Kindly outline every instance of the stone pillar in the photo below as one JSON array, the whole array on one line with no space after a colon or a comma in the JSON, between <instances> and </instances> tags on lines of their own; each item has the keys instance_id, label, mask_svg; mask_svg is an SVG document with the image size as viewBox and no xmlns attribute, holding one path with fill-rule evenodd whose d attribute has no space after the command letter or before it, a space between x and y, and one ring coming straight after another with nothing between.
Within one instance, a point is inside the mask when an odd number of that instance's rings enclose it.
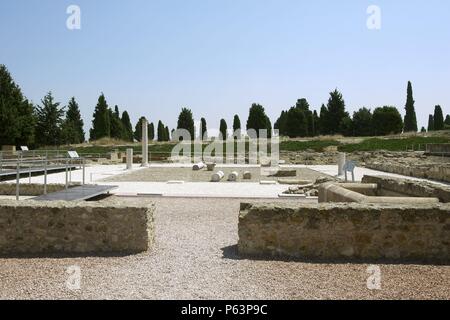
<instances>
[{"instance_id":1,"label":"stone pillar","mask_svg":"<svg viewBox=\"0 0 450 320\"><path fill-rule=\"evenodd\" d=\"M344 153L339 153L338 158L338 176L340 176L344 175L344 168L346 160L346 154Z\"/></svg>"},{"instance_id":2,"label":"stone pillar","mask_svg":"<svg viewBox=\"0 0 450 320\"><path fill-rule=\"evenodd\" d=\"M132 169L133 159L133 150L132 148L128 148L127 150L126 157L126 168L127 170L131 170Z\"/></svg>"},{"instance_id":3,"label":"stone pillar","mask_svg":"<svg viewBox=\"0 0 450 320\"><path fill-rule=\"evenodd\" d=\"M148 124L147 120L143 119L142 122L142 139L141 137L142 145L142 167L148 167Z\"/></svg>"}]
</instances>

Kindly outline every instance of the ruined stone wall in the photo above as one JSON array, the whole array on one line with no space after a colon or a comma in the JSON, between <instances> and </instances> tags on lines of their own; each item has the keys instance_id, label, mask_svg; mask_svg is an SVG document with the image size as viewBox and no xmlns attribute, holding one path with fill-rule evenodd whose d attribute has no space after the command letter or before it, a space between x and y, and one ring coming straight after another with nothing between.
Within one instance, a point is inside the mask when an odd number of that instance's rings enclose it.
<instances>
[{"instance_id":1,"label":"ruined stone wall","mask_svg":"<svg viewBox=\"0 0 450 320\"><path fill-rule=\"evenodd\" d=\"M19 188L20 196L41 196L44 192L44 184L35 184L21 183ZM16 195L16 183L0 183L0 195ZM47 192L50 193L56 192L64 190L65 186L64 184L47 184ZM79 183L73 183L69 186L72 187L82 185Z\"/></svg>"},{"instance_id":2,"label":"ruined stone wall","mask_svg":"<svg viewBox=\"0 0 450 320\"><path fill-rule=\"evenodd\" d=\"M377 176L365 175L362 180L363 183L377 184L379 191L378 190L379 195L388 195L391 193L398 193L414 197L431 197L438 198L441 202L450 203L450 187L422 181L384 176Z\"/></svg>"},{"instance_id":3,"label":"ruined stone wall","mask_svg":"<svg viewBox=\"0 0 450 320\"><path fill-rule=\"evenodd\" d=\"M145 207L129 206L117 206L111 207L100 203L84 202L45 202L0 200L0 255L21 254L74 253L130 252L138 252L147 251L154 241L154 229L153 218L154 206Z\"/></svg>"},{"instance_id":4,"label":"ruined stone wall","mask_svg":"<svg viewBox=\"0 0 450 320\"><path fill-rule=\"evenodd\" d=\"M450 164L438 164L414 165L410 165L398 164L387 162L370 162L366 163L366 167L371 169L414 177L419 178L429 179L446 182L450 182Z\"/></svg>"},{"instance_id":5,"label":"ruined stone wall","mask_svg":"<svg viewBox=\"0 0 450 320\"><path fill-rule=\"evenodd\" d=\"M361 259L426 260L450 263L450 204L421 205L410 206L398 204L394 205L352 204L337 203L323 204L248 204L242 203L239 218L239 238L238 249L240 255L325 259Z\"/></svg>"}]
</instances>

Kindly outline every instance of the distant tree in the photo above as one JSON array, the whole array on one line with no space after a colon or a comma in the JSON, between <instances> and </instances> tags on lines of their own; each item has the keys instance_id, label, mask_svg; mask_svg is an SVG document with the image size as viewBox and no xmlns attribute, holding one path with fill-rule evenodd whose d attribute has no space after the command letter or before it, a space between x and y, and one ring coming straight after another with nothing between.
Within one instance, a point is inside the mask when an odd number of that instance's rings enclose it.
<instances>
[{"instance_id":1,"label":"distant tree","mask_svg":"<svg viewBox=\"0 0 450 320\"><path fill-rule=\"evenodd\" d=\"M120 116L119 110L117 105L116 104L114 111L114 113L110 108L109 112L110 128L110 136L111 138L120 139L124 138L125 134L125 132Z\"/></svg>"},{"instance_id":2,"label":"distant tree","mask_svg":"<svg viewBox=\"0 0 450 320\"><path fill-rule=\"evenodd\" d=\"M282 136L287 136L288 134L287 135L286 125L288 112L283 110L281 113L280 117L278 118L274 124L274 129L279 130L279 135Z\"/></svg>"},{"instance_id":3,"label":"distant tree","mask_svg":"<svg viewBox=\"0 0 450 320\"><path fill-rule=\"evenodd\" d=\"M165 141L170 141L171 139L170 131L169 130L168 126L166 126L165 129Z\"/></svg>"},{"instance_id":4,"label":"distant tree","mask_svg":"<svg viewBox=\"0 0 450 320\"><path fill-rule=\"evenodd\" d=\"M222 140L226 140L228 136L227 131L228 128L227 125L226 121L223 119L221 119L220 122L220 126L219 131L220 129L221 138Z\"/></svg>"},{"instance_id":5,"label":"distant tree","mask_svg":"<svg viewBox=\"0 0 450 320\"><path fill-rule=\"evenodd\" d=\"M370 136L373 134L372 125L372 114L370 110L364 107L362 108L361 108L353 114L353 125L354 135L357 136Z\"/></svg>"},{"instance_id":6,"label":"distant tree","mask_svg":"<svg viewBox=\"0 0 450 320\"><path fill-rule=\"evenodd\" d=\"M434 111L434 129L437 130L443 130L444 128L444 118L442 110L440 105L436 105Z\"/></svg>"},{"instance_id":7,"label":"distant tree","mask_svg":"<svg viewBox=\"0 0 450 320\"><path fill-rule=\"evenodd\" d=\"M287 135L291 138L304 137L308 136L308 128L307 120L305 114L300 108L293 107L287 112L286 131Z\"/></svg>"},{"instance_id":8,"label":"distant tree","mask_svg":"<svg viewBox=\"0 0 450 320\"><path fill-rule=\"evenodd\" d=\"M131 121L129 115L127 111L124 111L122 114L121 120L123 128L123 139L127 141L133 141L133 131Z\"/></svg>"},{"instance_id":9,"label":"distant tree","mask_svg":"<svg viewBox=\"0 0 450 320\"><path fill-rule=\"evenodd\" d=\"M428 126L428 132L434 131L435 130L434 127L435 129L434 121L434 117L433 115L429 115Z\"/></svg>"},{"instance_id":10,"label":"distant tree","mask_svg":"<svg viewBox=\"0 0 450 320\"><path fill-rule=\"evenodd\" d=\"M402 132L403 127L403 123L402 118L400 114L396 108L391 106L385 106L381 108L376 108L373 113L372 119L374 124L378 124L373 126L375 135L380 135L397 134Z\"/></svg>"},{"instance_id":11,"label":"distant tree","mask_svg":"<svg viewBox=\"0 0 450 320\"><path fill-rule=\"evenodd\" d=\"M133 135L134 139L140 142L141 140L142 142L142 121L144 120L148 120L143 116L141 116L135 126L135 129ZM151 139L150 124L148 126L148 134L149 140L152 140L154 139Z\"/></svg>"},{"instance_id":12,"label":"distant tree","mask_svg":"<svg viewBox=\"0 0 450 320\"><path fill-rule=\"evenodd\" d=\"M207 125L206 120L205 118L201 118L200 130L199 135L200 133L200 140L206 140L208 139L207 134Z\"/></svg>"},{"instance_id":13,"label":"distant tree","mask_svg":"<svg viewBox=\"0 0 450 320\"><path fill-rule=\"evenodd\" d=\"M354 130L354 125L353 121L350 117L349 115L348 115L341 119L340 125L339 132L343 134L345 136L353 136L355 135Z\"/></svg>"},{"instance_id":14,"label":"distant tree","mask_svg":"<svg viewBox=\"0 0 450 320\"><path fill-rule=\"evenodd\" d=\"M67 144L79 144L84 142L85 140L84 123L82 119L80 110L77 102L73 96L68 104L66 114L65 120L63 121L62 128L63 142Z\"/></svg>"},{"instance_id":15,"label":"distant tree","mask_svg":"<svg viewBox=\"0 0 450 320\"><path fill-rule=\"evenodd\" d=\"M100 139L104 137L110 137L110 122L109 118L110 114L107 102L103 93L99 97L93 116L92 127L90 131L90 139L91 141Z\"/></svg>"},{"instance_id":16,"label":"distant tree","mask_svg":"<svg viewBox=\"0 0 450 320\"><path fill-rule=\"evenodd\" d=\"M59 102L55 102L51 92L49 92L41 101L42 106L37 106L36 111L36 116L37 120L36 127L36 131L39 133L36 137L36 141L38 145L43 146L53 146L60 145L62 141L62 129L61 129L63 121L64 109L59 107L60 103Z\"/></svg>"},{"instance_id":17,"label":"distant tree","mask_svg":"<svg viewBox=\"0 0 450 320\"><path fill-rule=\"evenodd\" d=\"M0 145L32 145L35 140L35 122L36 122L33 105L25 99L19 87L14 81L5 65L0 65Z\"/></svg>"},{"instance_id":18,"label":"distant tree","mask_svg":"<svg viewBox=\"0 0 450 320\"><path fill-rule=\"evenodd\" d=\"M404 132L416 132L418 131L416 115L415 108L414 106L415 102L413 98L413 94L412 85L410 81L408 82L407 91L407 99L405 107L406 115L405 113L404 124Z\"/></svg>"},{"instance_id":19,"label":"distant tree","mask_svg":"<svg viewBox=\"0 0 450 320\"><path fill-rule=\"evenodd\" d=\"M158 121L157 132L157 141L161 142L166 140L165 136L166 136L165 128L161 120Z\"/></svg>"},{"instance_id":20,"label":"distant tree","mask_svg":"<svg viewBox=\"0 0 450 320\"><path fill-rule=\"evenodd\" d=\"M313 114L310 110L308 101L304 98L297 100L296 107L297 108L304 113L304 117L306 118L307 124L307 135L309 136L313 136L315 131L314 127L314 125L315 127Z\"/></svg>"},{"instance_id":21,"label":"distant tree","mask_svg":"<svg viewBox=\"0 0 450 320\"><path fill-rule=\"evenodd\" d=\"M318 131L319 135L324 135L328 133L328 129L327 131L328 126L327 122L329 118L328 115L328 111L325 105L323 103L320 110L319 124L318 127Z\"/></svg>"},{"instance_id":22,"label":"distant tree","mask_svg":"<svg viewBox=\"0 0 450 320\"><path fill-rule=\"evenodd\" d=\"M424 128L426 127L422 127L421 129L421 133L425 133L428 131Z\"/></svg>"},{"instance_id":23,"label":"distant tree","mask_svg":"<svg viewBox=\"0 0 450 320\"><path fill-rule=\"evenodd\" d=\"M152 141L155 139L155 131L154 124L153 122L148 125L148 130L149 140Z\"/></svg>"},{"instance_id":24,"label":"distant tree","mask_svg":"<svg viewBox=\"0 0 450 320\"><path fill-rule=\"evenodd\" d=\"M344 118L348 116L348 114L345 110L345 102L341 93L337 89L330 93L330 97L328 101L327 108L327 113L324 115L325 117L324 121L325 125L323 129L325 134L334 134L341 133L340 130L341 126L341 122Z\"/></svg>"},{"instance_id":25,"label":"distant tree","mask_svg":"<svg viewBox=\"0 0 450 320\"><path fill-rule=\"evenodd\" d=\"M314 125L314 129L313 136L316 136L320 134L320 120L316 110L315 109L313 113Z\"/></svg>"},{"instance_id":26,"label":"distant tree","mask_svg":"<svg viewBox=\"0 0 450 320\"><path fill-rule=\"evenodd\" d=\"M267 115L266 117L266 123L267 137L268 139L272 138L272 124L269 117Z\"/></svg>"},{"instance_id":27,"label":"distant tree","mask_svg":"<svg viewBox=\"0 0 450 320\"><path fill-rule=\"evenodd\" d=\"M257 137L259 137L259 130L263 129L267 129L268 125L267 124L267 120L268 118L265 112L264 107L258 104L254 103L251 107L249 111L249 116L247 121L246 128L248 130L252 129L256 130Z\"/></svg>"},{"instance_id":28,"label":"distant tree","mask_svg":"<svg viewBox=\"0 0 450 320\"><path fill-rule=\"evenodd\" d=\"M192 140L196 139L195 138L195 131L193 115L191 110L187 108L182 108L181 113L180 113L178 118L177 129L184 129L188 131Z\"/></svg>"},{"instance_id":29,"label":"distant tree","mask_svg":"<svg viewBox=\"0 0 450 320\"><path fill-rule=\"evenodd\" d=\"M446 126L447 125L450 126L450 115L447 115L444 122Z\"/></svg>"},{"instance_id":30,"label":"distant tree","mask_svg":"<svg viewBox=\"0 0 450 320\"><path fill-rule=\"evenodd\" d=\"M233 134L235 135L235 139L237 139L241 137L241 122L239 116L236 114L233 119Z\"/></svg>"}]
</instances>

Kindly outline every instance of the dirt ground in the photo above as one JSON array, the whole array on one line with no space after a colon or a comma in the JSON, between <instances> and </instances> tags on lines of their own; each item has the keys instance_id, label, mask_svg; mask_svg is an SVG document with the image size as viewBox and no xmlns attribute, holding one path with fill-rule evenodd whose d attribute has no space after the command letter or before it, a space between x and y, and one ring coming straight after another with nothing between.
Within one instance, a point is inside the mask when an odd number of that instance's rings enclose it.
<instances>
[{"instance_id":1,"label":"dirt ground","mask_svg":"<svg viewBox=\"0 0 450 320\"><path fill-rule=\"evenodd\" d=\"M152 201L156 203L157 211L155 215L156 233L156 244L149 252L136 255L103 257L62 257L58 256L34 258L0 258L0 299L7 299L159 299L374 299L450 299L450 266L402 264L379 264L381 272L381 290L368 290L367 285L369 263L339 263L306 261L300 262L241 259L236 252L239 204L241 200L219 199L182 199L166 198L144 199L111 197L103 200L112 203L139 202L144 205ZM81 290L69 290L65 285L70 276L66 270L73 265L80 267L81 275Z\"/></svg>"},{"instance_id":2,"label":"dirt ground","mask_svg":"<svg viewBox=\"0 0 450 320\"><path fill-rule=\"evenodd\" d=\"M265 173L261 173L261 168L257 167L248 167L244 168L240 167L218 167L212 172L208 171L205 169L198 171L194 171L190 168L164 167L152 167L104 179L103 181L114 182L126 182L130 181L143 182L166 182L172 180L182 180L186 182L210 182L212 174L220 170L224 172L225 176L220 183L228 183L227 178L230 173L234 171L239 172L239 178L237 182L258 182L261 180L277 180L278 178L269 176ZM288 177L298 179L315 181L317 177L326 176L326 175L316 171L304 168L296 169L296 177ZM248 180L243 180L243 175L246 170L252 173L252 179Z\"/></svg>"}]
</instances>

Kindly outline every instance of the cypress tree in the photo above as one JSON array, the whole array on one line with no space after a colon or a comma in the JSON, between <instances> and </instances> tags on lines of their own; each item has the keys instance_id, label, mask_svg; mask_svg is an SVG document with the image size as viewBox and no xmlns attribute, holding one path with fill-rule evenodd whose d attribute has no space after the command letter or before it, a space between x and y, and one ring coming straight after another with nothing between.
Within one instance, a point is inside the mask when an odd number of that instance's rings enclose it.
<instances>
[{"instance_id":1,"label":"cypress tree","mask_svg":"<svg viewBox=\"0 0 450 320\"><path fill-rule=\"evenodd\" d=\"M104 137L110 137L110 122L109 118L110 114L107 102L103 93L99 97L93 116L92 124L92 128L90 131L90 139L91 141L100 139Z\"/></svg>"},{"instance_id":2,"label":"cypress tree","mask_svg":"<svg viewBox=\"0 0 450 320\"><path fill-rule=\"evenodd\" d=\"M221 138L222 140L226 140L228 136L227 131L228 127L227 129L227 124L225 120L223 119L221 119L220 122L220 127L219 129L221 134Z\"/></svg>"},{"instance_id":3,"label":"cypress tree","mask_svg":"<svg viewBox=\"0 0 450 320\"><path fill-rule=\"evenodd\" d=\"M325 117L325 121L326 129L327 133L332 134L343 133L340 131L341 125L341 121L348 115L345 110L345 102L341 93L337 89L330 93L330 97L328 101L327 108L327 112Z\"/></svg>"},{"instance_id":4,"label":"cypress tree","mask_svg":"<svg viewBox=\"0 0 450 320\"><path fill-rule=\"evenodd\" d=\"M433 115L429 115L428 126L428 132L434 131L435 130L434 127L435 129L434 121L434 117Z\"/></svg>"},{"instance_id":5,"label":"cypress tree","mask_svg":"<svg viewBox=\"0 0 450 320\"><path fill-rule=\"evenodd\" d=\"M241 122L239 116L236 114L233 119L233 134L235 137L235 139L237 139L241 137Z\"/></svg>"},{"instance_id":6,"label":"cypress tree","mask_svg":"<svg viewBox=\"0 0 450 320\"><path fill-rule=\"evenodd\" d=\"M153 122L149 124L148 128L149 140L152 141L155 139L155 131L154 124Z\"/></svg>"},{"instance_id":7,"label":"cypress tree","mask_svg":"<svg viewBox=\"0 0 450 320\"><path fill-rule=\"evenodd\" d=\"M66 117L63 123L62 129L63 131L64 143L69 144L79 144L84 142L85 140L84 123L82 119L80 111L79 106L74 97L72 97L68 104L67 108Z\"/></svg>"},{"instance_id":8,"label":"cypress tree","mask_svg":"<svg viewBox=\"0 0 450 320\"><path fill-rule=\"evenodd\" d=\"M167 125L165 128L165 141L170 141L171 139L170 130L169 132L169 128Z\"/></svg>"},{"instance_id":9,"label":"cypress tree","mask_svg":"<svg viewBox=\"0 0 450 320\"><path fill-rule=\"evenodd\" d=\"M413 98L413 94L412 85L410 81L408 82L407 93L407 99L405 107L406 115L405 113L404 124L404 132L416 132L418 131L416 115L415 108L414 106L415 102Z\"/></svg>"},{"instance_id":10,"label":"cypress tree","mask_svg":"<svg viewBox=\"0 0 450 320\"><path fill-rule=\"evenodd\" d=\"M118 106L116 104L114 111L110 110L109 109L110 129L110 134L111 138L120 139L124 139L122 138L126 137L125 130L121 120Z\"/></svg>"},{"instance_id":11,"label":"cypress tree","mask_svg":"<svg viewBox=\"0 0 450 320\"><path fill-rule=\"evenodd\" d=\"M133 131L131 121L129 115L127 111L124 111L122 114L121 120L123 127L123 133L124 131L123 139L127 141L133 141Z\"/></svg>"},{"instance_id":12,"label":"cypress tree","mask_svg":"<svg viewBox=\"0 0 450 320\"><path fill-rule=\"evenodd\" d=\"M199 135L200 133L200 140L206 140L208 139L207 134L207 125L206 120L205 118L201 118L200 130Z\"/></svg>"},{"instance_id":13,"label":"cypress tree","mask_svg":"<svg viewBox=\"0 0 450 320\"><path fill-rule=\"evenodd\" d=\"M259 137L259 130L263 129L267 129L268 126L267 121L268 118L265 112L264 107L258 104L254 103L251 107L249 111L249 115L246 126L247 130L253 129L256 130L257 137Z\"/></svg>"},{"instance_id":14,"label":"cypress tree","mask_svg":"<svg viewBox=\"0 0 450 320\"><path fill-rule=\"evenodd\" d=\"M300 108L293 107L287 112L286 131L287 135L291 138L302 137L306 137L308 134L308 128L307 120L304 113Z\"/></svg>"},{"instance_id":15,"label":"cypress tree","mask_svg":"<svg viewBox=\"0 0 450 320\"><path fill-rule=\"evenodd\" d=\"M319 125L319 129L318 131L319 135L325 135L329 133L328 126L328 122L327 124L328 118L328 111L325 105L323 103L320 110Z\"/></svg>"},{"instance_id":16,"label":"cypress tree","mask_svg":"<svg viewBox=\"0 0 450 320\"><path fill-rule=\"evenodd\" d=\"M313 113L314 125L314 131L313 136L316 136L320 134L320 120L316 110L315 109Z\"/></svg>"},{"instance_id":17,"label":"cypress tree","mask_svg":"<svg viewBox=\"0 0 450 320\"><path fill-rule=\"evenodd\" d=\"M161 120L158 121L157 132L157 141L159 141L160 142L165 141L165 129L161 121Z\"/></svg>"},{"instance_id":18,"label":"cypress tree","mask_svg":"<svg viewBox=\"0 0 450 320\"><path fill-rule=\"evenodd\" d=\"M177 125L177 129L184 129L188 131L192 140L195 139L195 131L193 115L191 110L187 108L182 108L182 109L179 115Z\"/></svg>"},{"instance_id":19,"label":"cypress tree","mask_svg":"<svg viewBox=\"0 0 450 320\"><path fill-rule=\"evenodd\" d=\"M442 110L440 105L436 105L435 107L434 114L434 130L443 130L444 128L444 119Z\"/></svg>"},{"instance_id":20,"label":"cypress tree","mask_svg":"<svg viewBox=\"0 0 450 320\"><path fill-rule=\"evenodd\" d=\"M142 142L142 124L143 120L147 120L146 119L143 115L142 118L141 116L135 126L135 130L133 134L134 139L135 139L140 142L141 140ZM149 140L150 138L150 129L149 131Z\"/></svg>"},{"instance_id":21,"label":"cypress tree","mask_svg":"<svg viewBox=\"0 0 450 320\"><path fill-rule=\"evenodd\" d=\"M422 127L421 129L421 133L425 133L428 131L424 128L426 127Z\"/></svg>"},{"instance_id":22,"label":"cypress tree","mask_svg":"<svg viewBox=\"0 0 450 320\"><path fill-rule=\"evenodd\" d=\"M38 145L43 146L53 146L60 145L62 141L62 127L64 111L62 108L59 108L60 102L55 102L51 92L50 92L41 100L42 106L37 106L36 111L37 122L36 125L36 131L40 133L36 137L36 141Z\"/></svg>"},{"instance_id":23,"label":"cypress tree","mask_svg":"<svg viewBox=\"0 0 450 320\"><path fill-rule=\"evenodd\" d=\"M274 129L279 130L279 135L282 136L287 136L286 126L287 118L287 111L285 111L283 110L280 115L280 116L276 121L274 125Z\"/></svg>"},{"instance_id":24,"label":"cypress tree","mask_svg":"<svg viewBox=\"0 0 450 320\"><path fill-rule=\"evenodd\" d=\"M36 122L33 105L28 102L24 97L19 86L14 81L5 65L0 65L0 145L32 145L35 140L35 122Z\"/></svg>"},{"instance_id":25,"label":"cypress tree","mask_svg":"<svg viewBox=\"0 0 450 320\"><path fill-rule=\"evenodd\" d=\"M446 126L447 125L450 126L450 115L447 115L444 122Z\"/></svg>"}]
</instances>

